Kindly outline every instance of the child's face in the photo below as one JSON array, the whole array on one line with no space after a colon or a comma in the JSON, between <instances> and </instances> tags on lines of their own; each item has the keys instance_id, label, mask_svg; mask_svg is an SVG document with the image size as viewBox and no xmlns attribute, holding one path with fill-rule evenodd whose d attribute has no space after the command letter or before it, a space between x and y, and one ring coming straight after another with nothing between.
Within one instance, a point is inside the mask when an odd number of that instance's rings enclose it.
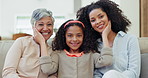
<instances>
[{"instance_id":1,"label":"child's face","mask_svg":"<svg viewBox=\"0 0 148 78\"><path fill-rule=\"evenodd\" d=\"M65 35L66 39L66 43L70 48L70 52L74 52L78 51L80 46L82 45L83 41L83 36L84 38L83 32L81 28L77 26L70 26L67 30Z\"/></svg>"}]
</instances>

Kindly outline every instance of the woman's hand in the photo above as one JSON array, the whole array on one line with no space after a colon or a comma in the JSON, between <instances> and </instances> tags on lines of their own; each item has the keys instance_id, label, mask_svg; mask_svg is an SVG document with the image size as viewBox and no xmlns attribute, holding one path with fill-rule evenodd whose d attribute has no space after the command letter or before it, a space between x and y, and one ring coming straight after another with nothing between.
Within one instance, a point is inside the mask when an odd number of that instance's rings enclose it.
<instances>
[{"instance_id":1,"label":"woman's hand","mask_svg":"<svg viewBox=\"0 0 148 78\"><path fill-rule=\"evenodd\" d=\"M34 39L40 46L41 51L40 49L41 55L42 56L47 56L48 54L46 43L44 38L41 33L39 33L37 29L34 27L33 26Z\"/></svg>"},{"instance_id":2,"label":"woman's hand","mask_svg":"<svg viewBox=\"0 0 148 78\"><path fill-rule=\"evenodd\" d=\"M110 47L109 43L108 36L111 30L111 22L110 19L107 26L102 33L102 37L104 46L106 47Z\"/></svg>"},{"instance_id":3,"label":"woman's hand","mask_svg":"<svg viewBox=\"0 0 148 78\"><path fill-rule=\"evenodd\" d=\"M109 32L110 34L111 28L111 21L109 20L108 24L102 33L102 36L108 36Z\"/></svg>"},{"instance_id":4,"label":"woman's hand","mask_svg":"<svg viewBox=\"0 0 148 78\"><path fill-rule=\"evenodd\" d=\"M33 28L34 39L37 43L41 44L45 42L45 40L41 33L39 32L38 31L34 26Z\"/></svg>"}]
</instances>

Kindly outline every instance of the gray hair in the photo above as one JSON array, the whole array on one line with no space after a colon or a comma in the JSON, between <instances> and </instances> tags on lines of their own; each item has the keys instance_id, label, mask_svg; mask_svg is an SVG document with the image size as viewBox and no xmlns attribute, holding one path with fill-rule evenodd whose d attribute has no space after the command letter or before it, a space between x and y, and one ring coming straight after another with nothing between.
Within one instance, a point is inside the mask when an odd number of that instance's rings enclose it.
<instances>
[{"instance_id":1,"label":"gray hair","mask_svg":"<svg viewBox=\"0 0 148 78\"><path fill-rule=\"evenodd\" d=\"M32 25L33 26L34 26L36 22L37 21L44 17L48 16L52 18L53 23L54 23L54 19L52 15L52 12L49 10L43 9L45 8L42 8L34 10L32 14L31 21L30 21Z\"/></svg>"}]
</instances>

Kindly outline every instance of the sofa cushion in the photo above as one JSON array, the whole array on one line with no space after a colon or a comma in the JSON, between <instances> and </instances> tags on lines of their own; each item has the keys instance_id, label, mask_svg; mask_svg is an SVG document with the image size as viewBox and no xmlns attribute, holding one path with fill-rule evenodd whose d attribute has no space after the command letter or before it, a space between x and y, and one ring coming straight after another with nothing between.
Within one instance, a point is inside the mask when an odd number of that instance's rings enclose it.
<instances>
[{"instance_id":1,"label":"sofa cushion","mask_svg":"<svg viewBox=\"0 0 148 78\"><path fill-rule=\"evenodd\" d=\"M7 52L11 46L13 44L14 40L0 40L0 78L2 78L2 71L5 59L5 57L7 53Z\"/></svg>"},{"instance_id":2,"label":"sofa cushion","mask_svg":"<svg viewBox=\"0 0 148 78\"><path fill-rule=\"evenodd\" d=\"M147 68L148 64L148 53L144 53L142 54L141 55L141 67L140 78L148 78L148 66Z\"/></svg>"},{"instance_id":3,"label":"sofa cushion","mask_svg":"<svg viewBox=\"0 0 148 78\"><path fill-rule=\"evenodd\" d=\"M148 37L140 37L139 39L138 37L140 48L141 53L148 53Z\"/></svg>"}]
</instances>

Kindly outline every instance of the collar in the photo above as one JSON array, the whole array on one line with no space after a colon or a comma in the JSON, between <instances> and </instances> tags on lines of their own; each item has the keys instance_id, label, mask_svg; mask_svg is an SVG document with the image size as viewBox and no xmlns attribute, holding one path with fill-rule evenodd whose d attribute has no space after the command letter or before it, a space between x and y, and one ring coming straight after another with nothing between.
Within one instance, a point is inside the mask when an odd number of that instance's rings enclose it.
<instances>
[{"instance_id":1,"label":"collar","mask_svg":"<svg viewBox=\"0 0 148 78\"><path fill-rule=\"evenodd\" d=\"M122 37L126 35L126 33L122 31L119 31L117 35L122 36Z\"/></svg>"},{"instance_id":2,"label":"collar","mask_svg":"<svg viewBox=\"0 0 148 78\"><path fill-rule=\"evenodd\" d=\"M73 54L69 53L65 48L64 51L65 53L66 51L66 55L70 57L80 57L84 54L83 50L82 52L77 54Z\"/></svg>"}]
</instances>

